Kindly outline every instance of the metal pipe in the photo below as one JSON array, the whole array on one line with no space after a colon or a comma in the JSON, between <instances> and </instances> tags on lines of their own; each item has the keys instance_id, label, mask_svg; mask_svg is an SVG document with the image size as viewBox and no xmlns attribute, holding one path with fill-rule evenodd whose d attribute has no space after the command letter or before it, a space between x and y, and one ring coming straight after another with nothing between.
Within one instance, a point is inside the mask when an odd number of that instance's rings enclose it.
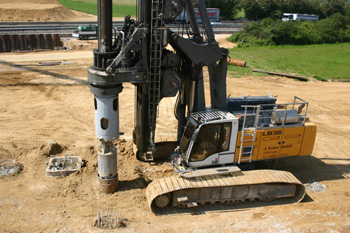
<instances>
[{"instance_id":1,"label":"metal pipe","mask_svg":"<svg viewBox=\"0 0 350 233\"><path fill-rule=\"evenodd\" d=\"M125 33L122 31L120 31L120 32L122 36L122 49L124 49L125 43Z\"/></svg>"},{"instance_id":2,"label":"metal pipe","mask_svg":"<svg viewBox=\"0 0 350 233\"><path fill-rule=\"evenodd\" d=\"M148 0L147 1L141 0L139 0L138 5L138 19L140 23L145 23L143 24L148 25L150 23L151 17L151 7L152 1Z\"/></svg>"},{"instance_id":3,"label":"metal pipe","mask_svg":"<svg viewBox=\"0 0 350 233\"><path fill-rule=\"evenodd\" d=\"M242 67L246 67L246 61L242 60L235 59L229 58L228 60L228 64L231 65L239 66Z\"/></svg>"},{"instance_id":4,"label":"metal pipe","mask_svg":"<svg viewBox=\"0 0 350 233\"><path fill-rule=\"evenodd\" d=\"M98 25L99 23L99 32L98 39L99 37L98 46L99 52L105 53L107 52L111 52L112 50L112 1L110 0L99 0L99 6L98 8L99 12L98 21L99 19Z\"/></svg>"},{"instance_id":5,"label":"metal pipe","mask_svg":"<svg viewBox=\"0 0 350 233\"><path fill-rule=\"evenodd\" d=\"M192 81L191 85L190 100L188 108L189 108L188 110L189 112L193 112L194 105L195 95L195 81Z\"/></svg>"},{"instance_id":6,"label":"metal pipe","mask_svg":"<svg viewBox=\"0 0 350 233\"><path fill-rule=\"evenodd\" d=\"M196 38L196 36L200 36L200 31L197 20L194 10L194 8L192 0L186 0L186 9L188 17L189 20L192 28L193 34Z\"/></svg>"},{"instance_id":7,"label":"metal pipe","mask_svg":"<svg viewBox=\"0 0 350 233\"><path fill-rule=\"evenodd\" d=\"M215 42L215 38L213 30L211 26L210 20L208 16L207 8L206 7L205 0L197 0L198 9L201 17L202 21L204 27L208 38L208 42Z\"/></svg>"},{"instance_id":8,"label":"metal pipe","mask_svg":"<svg viewBox=\"0 0 350 233\"><path fill-rule=\"evenodd\" d=\"M98 153L98 182L100 191L104 193L112 193L116 191L118 184L117 161L117 154L113 142L115 140L119 137L119 110L118 95L122 89L122 85L111 88L107 86L97 86L91 85L90 90L95 96L94 100L95 110L95 122L96 136L101 142L101 143ZM98 24L99 26L98 31L98 53L95 53L95 56L98 55L97 60L102 63L101 67L105 66L105 60L111 57L113 36L112 19L112 0L98 0Z\"/></svg>"}]
</instances>

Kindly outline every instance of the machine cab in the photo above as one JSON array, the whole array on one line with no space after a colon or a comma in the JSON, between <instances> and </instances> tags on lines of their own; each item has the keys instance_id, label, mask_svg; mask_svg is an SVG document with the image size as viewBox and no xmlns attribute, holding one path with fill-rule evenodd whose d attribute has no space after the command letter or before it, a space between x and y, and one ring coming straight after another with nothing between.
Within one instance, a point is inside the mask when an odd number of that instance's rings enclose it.
<instances>
[{"instance_id":1,"label":"machine cab","mask_svg":"<svg viewBox=\"0 0 350 233\"><path fill-rule=\"evenodd\" d=\"M218 110L208 110L201 112L193 113L191 114L180 143L178 150L179 156L186 167L190 166L195 168L213 166L217 165L232 164L234 160L235 147L237 138L238 124L238 118L231 113Z\"/></svg>"}]
</instances>

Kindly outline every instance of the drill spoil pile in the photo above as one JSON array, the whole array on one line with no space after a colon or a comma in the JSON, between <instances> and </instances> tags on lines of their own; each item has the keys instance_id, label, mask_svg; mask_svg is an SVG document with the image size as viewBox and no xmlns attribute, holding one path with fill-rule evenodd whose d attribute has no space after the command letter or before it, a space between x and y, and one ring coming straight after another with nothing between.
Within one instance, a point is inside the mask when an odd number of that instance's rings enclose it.
<instances>
[{"instance_id":1,"label":"drill spoil pile","mask_svg":"<svg viewBox=\"0 0 350 233\"><path fill-rule=\"evenodd\" d=\"M55 0L22 0L24 1L16 0L10 1L4 0L0 0L0 21L3 22L51 22L74 21L80 18L90 18L90 20L96 20L96 17L83 13L77 12L70 10L63 6Z\"/></svg>"}]
</instances>

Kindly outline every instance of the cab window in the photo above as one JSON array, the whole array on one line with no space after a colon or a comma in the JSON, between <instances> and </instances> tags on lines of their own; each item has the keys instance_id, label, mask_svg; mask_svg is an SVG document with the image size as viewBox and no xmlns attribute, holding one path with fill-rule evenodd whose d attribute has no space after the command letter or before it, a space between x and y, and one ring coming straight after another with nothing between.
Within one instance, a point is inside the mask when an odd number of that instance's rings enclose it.
<instances>
[{"instance_id":1,"label":"cab window","mask_svg":"<svg viewBox=\"0 0 350 233\"><path fill-rule=\"evenodd\" d=\"M226 151L229 149L231 129L232 125L231 123L224 123L222 124L212 124L204 125L201 127L196 140L193 145L190 157L190 162L200 161L204 160L211 155L221 152Z\"/></svg>"}]
</instances>

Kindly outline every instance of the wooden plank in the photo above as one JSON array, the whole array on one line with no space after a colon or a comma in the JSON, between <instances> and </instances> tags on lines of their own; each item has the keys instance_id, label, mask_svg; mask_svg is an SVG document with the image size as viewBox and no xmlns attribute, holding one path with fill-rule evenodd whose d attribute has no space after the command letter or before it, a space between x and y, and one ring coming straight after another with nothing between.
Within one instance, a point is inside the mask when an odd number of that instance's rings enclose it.
<instances>
[{"instance_id":1,"label":"wooden plank","mask_svg":"<svg viewBox=\"0 0 350 233\"><path fill-rule=\"evenodd\" d=\"M261 70L253 69L253 72L265 73L271 75L282 76L287 78L296 79L300 81L309 81L308 78L303 77L299 76L290 75L281 73L270 72Z\"/></svg>"}]
</instances>

